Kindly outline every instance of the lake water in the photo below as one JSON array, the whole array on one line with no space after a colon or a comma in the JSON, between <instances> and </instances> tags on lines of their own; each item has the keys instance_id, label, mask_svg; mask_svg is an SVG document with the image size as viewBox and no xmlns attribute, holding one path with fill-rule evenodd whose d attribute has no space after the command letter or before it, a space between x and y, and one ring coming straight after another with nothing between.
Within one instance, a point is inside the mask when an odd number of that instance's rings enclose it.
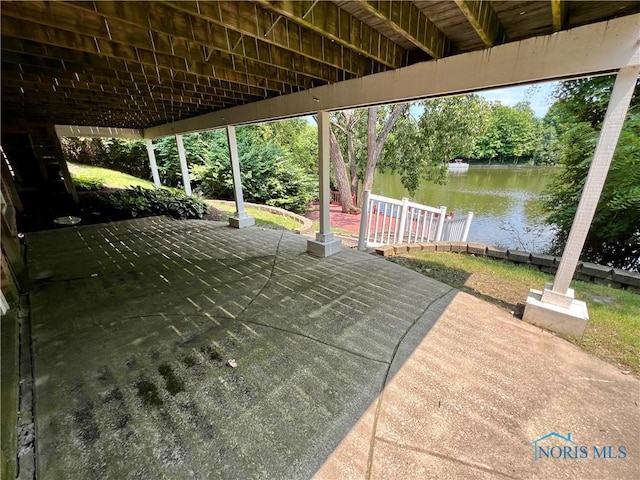
<instances>
[{"instance_id":1,"label":"lake water","mask_svg":"<svg viewBox=\"0 0 640 480\"><path fill-rule=\"evenodd\" d=\"M552 168L494 167L471 167L468 172L461 174L449 174L449 182L445 185L437 185L425 182L413 196L409 196L408 191L402 186L399 174L377 173L375 177L373 193L399 199L406 196L417 202L436 207L446 206L448 212L454 211L456 219L470 211L474 212L474 217L469 235L468 241L479 242L491 245L524 249L534 252L542 252L548 247L553 235L553 228L544 224L539 205L542 191L550 181L556 170Z\"/></svg>"}]
</instances>

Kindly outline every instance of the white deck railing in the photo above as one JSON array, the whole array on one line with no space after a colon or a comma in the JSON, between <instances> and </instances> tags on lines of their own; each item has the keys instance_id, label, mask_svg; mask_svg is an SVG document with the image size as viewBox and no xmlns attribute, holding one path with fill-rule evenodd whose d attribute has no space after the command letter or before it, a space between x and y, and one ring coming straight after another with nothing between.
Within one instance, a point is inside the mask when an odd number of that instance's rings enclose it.
<instances>
[{"instance_id":1,"label":"white deck railing","mask_svg":"<svg viewBox=\"0 0 640 480\"><path fill-rule=\"evenodd\" d=\"M445 240L456 241L466 241L473 215L471 211L466 218L454 220L446 218L446 207L436 208L411 202L406 198L399 200L373 194L365 190L363 202L358 249L363 250L367 247L372 247L402 243L418 243Z\"/></svg>"}]
</instances>

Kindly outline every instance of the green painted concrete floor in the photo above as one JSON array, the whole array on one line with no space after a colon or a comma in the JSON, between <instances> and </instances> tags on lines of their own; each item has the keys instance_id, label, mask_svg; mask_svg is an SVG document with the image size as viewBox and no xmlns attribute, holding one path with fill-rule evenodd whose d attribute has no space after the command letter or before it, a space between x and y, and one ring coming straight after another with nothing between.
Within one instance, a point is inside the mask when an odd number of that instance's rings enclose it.
<instances>
[{"instance_id":1,"label":"green painted concrete floor","mask_svg":"<svg viewBox=\"0 0 640 480\"><path fill-rule=\"evenodd\" d=\"M161 217L55 230L28 234L28 269L36 284L30 295L36 391L37 466L40 479L129 478L260 478L291 479L312 477L375 401L386 383L427 333L457 293L449 287L379 258L348 249L326 260L307 255L305 238L286 232L253 227L237 231L219 222L173 220Z\"/></svg>"},{"instance_id":2,"label":"green painted concrete floor","mask_svg":"<svg viewBox=\"0 0 640 480\"><path fill-rule=\"evenodd\" d=\"M508 312L378 257L347 249L331 258L317 259L306 254L306 239L288 232L253 227L236 231L222 223L154 218L28 234L28 270L35 284L30 296L35 388L38 479L306 479L366 479L521 478L640 479L640 381L550 333L516 320ZM584 448L589 457L533 459L533 441L552 432L573 437L571 447ZM545 447L563 451L565 444L550 436Z\"/></svg>"}]
</instances>

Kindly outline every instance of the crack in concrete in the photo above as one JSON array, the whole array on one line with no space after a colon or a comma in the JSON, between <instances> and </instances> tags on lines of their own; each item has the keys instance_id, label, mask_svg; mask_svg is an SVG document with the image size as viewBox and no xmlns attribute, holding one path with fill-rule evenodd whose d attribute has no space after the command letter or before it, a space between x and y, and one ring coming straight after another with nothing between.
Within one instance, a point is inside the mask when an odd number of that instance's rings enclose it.
<instances>
[{"instance_id":1,"label":"crack in concrete","mask_svg":"<svg viewBox=\"0 0 640 480\"><path fill-rule=\"evenodd\" d=\"M387 444L419 453L423 453L432 456L443 459L485 472L497 475L506 478L514 480L517 480L522 477L513 476L508 474L477 463L464 461L454 457L427 449L404 444L385 439L377 436L374 439Z\"/></svg>"},{"instance_id":2,"label":"crack in concrete","mask_svg":"<svg viewBox=\"0 0 640 480\"><path fill-rule=\"evenodd\" d=\"M441 295L429 302L421 314L413 321L400 338L395 347L381 386L379 395L378 395L372 431L368 457L366 479L369 480L371 476L372 467L376 436L377 426L383 400L384 392L389 378L389 374L399 348L406 337L413 328L418 322L424 316L434 303L443 298L456 289L454 288L450 288Z\"/></svg>"}]
</instances>

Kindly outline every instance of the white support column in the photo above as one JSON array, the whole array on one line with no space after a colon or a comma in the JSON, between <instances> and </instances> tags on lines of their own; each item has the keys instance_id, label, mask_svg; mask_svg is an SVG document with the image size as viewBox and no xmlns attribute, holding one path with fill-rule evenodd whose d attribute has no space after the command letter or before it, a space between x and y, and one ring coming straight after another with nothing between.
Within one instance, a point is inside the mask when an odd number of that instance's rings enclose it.
<instances>
[{"instance_id":1,"label":"white support column","mask_svg":"<svg viewBox=\"0 0 640 480\"><path fill-rule=\"evenodd\" d=\"M558 332L581 337L588 321L588 313L585 303L574 299L574 291L569 286L573 276L592 221L594 216L623 125L640 70L640 64L621 68L616 79L593 158L577 210L554 282L546 285L543 291L531 290L523 316L523 320Z\"/></svg>"},{"instance_id":2,"label":"white support column","mask_svg":"<svg viewBox=\"0 0 640 480\"><path fill-rule=\"evenodd\" d=\"M359 233L358 250L363 252L366 248L368 239L367 232L367 226L369 214L370 202L370 191L366 189L363 193L363 197L361 213L361 219Z\"/></svg>"},{"instance_id":3,"label":"white support column","mask_svg":"<svg viewBox=\"0 0 640 480\"><path fill-rule=\"evenodd\" d=\"M145 141L151 170L154 184L155 188L157 189L161 188L161 183L157 166L157 165L152 139L146 139Z\"/></svg>"},{"instance_id":4,"label":"white support column","mask_svg":"<svg viewBox=\"0 0 640 480\"><path fill-rule=\"evenodd\" d=\"M341 241L335 238L330 230L330 151L329 132L330 124L328 111L319 111L317 115L318 131L318 154L319 176L320 230L316 235L316 240L308 240L307 245L307 251L313 255L323 258L338 253L341 249Z\"/></svg>"},{"instance_id":5,"label":"white support column","mask_svg":"<svg viewBox=\"0 0 640 480\"><path fill-rule=\"evenodd\" d=\"M409 199L403 196L402 201L402 207L399 219L399 225L397 243L401 244L404 242L404 238L406 227L407 216L408 210L408 205Z\"/></svg>"},{"instance_id":6,"label":"white support column","mask_svg":"<svg viewBox=\"0 0 640 480\"><path fill-rule=\"evenodd\" d=\"M473 212L468 212L467 218L465 222L461 240L462 242L466 242L467 240L470 229L474 214Z\"/></svg>"},{"instance_id":7,"label":"white support column","mask_svg":"<svg viewBox=\"0 0 640 480\"><path fill-rule=\"evenodd\" d=\"M175 137L176 140L182 175L183 179L184 189L187 196L191 196L192 193L189 174L184 145L182 135L176 134Z\"/></svg>"},{"instance_id":8,"label":"white support column","mask_svg":"<svg viewBox=\"0 0 640 480\"><path fill-rule=\"evenodd\" d=\"M234 216L229 218L229 223L232 227L241 228L254 225L255 219L247 215L244 207L244 203L239 160L235 130L235 126L227 126L226 130L231 163L234 188L234 196L236 207L236 211Z\"/></svg>"},{"instance_id":9,"label":"white support column","mask_svg":"<svg viewBox=\"0 0 640 480\"><path fill-rule=\"evenodd\" d=\"M436 227L436 231L434 241L441 241L442 239L443 232L444 228L444 223L446 219L446 206L441 206L440 209L440 213L438 218L438 222Z\"/></svg>"}]
</instances>

